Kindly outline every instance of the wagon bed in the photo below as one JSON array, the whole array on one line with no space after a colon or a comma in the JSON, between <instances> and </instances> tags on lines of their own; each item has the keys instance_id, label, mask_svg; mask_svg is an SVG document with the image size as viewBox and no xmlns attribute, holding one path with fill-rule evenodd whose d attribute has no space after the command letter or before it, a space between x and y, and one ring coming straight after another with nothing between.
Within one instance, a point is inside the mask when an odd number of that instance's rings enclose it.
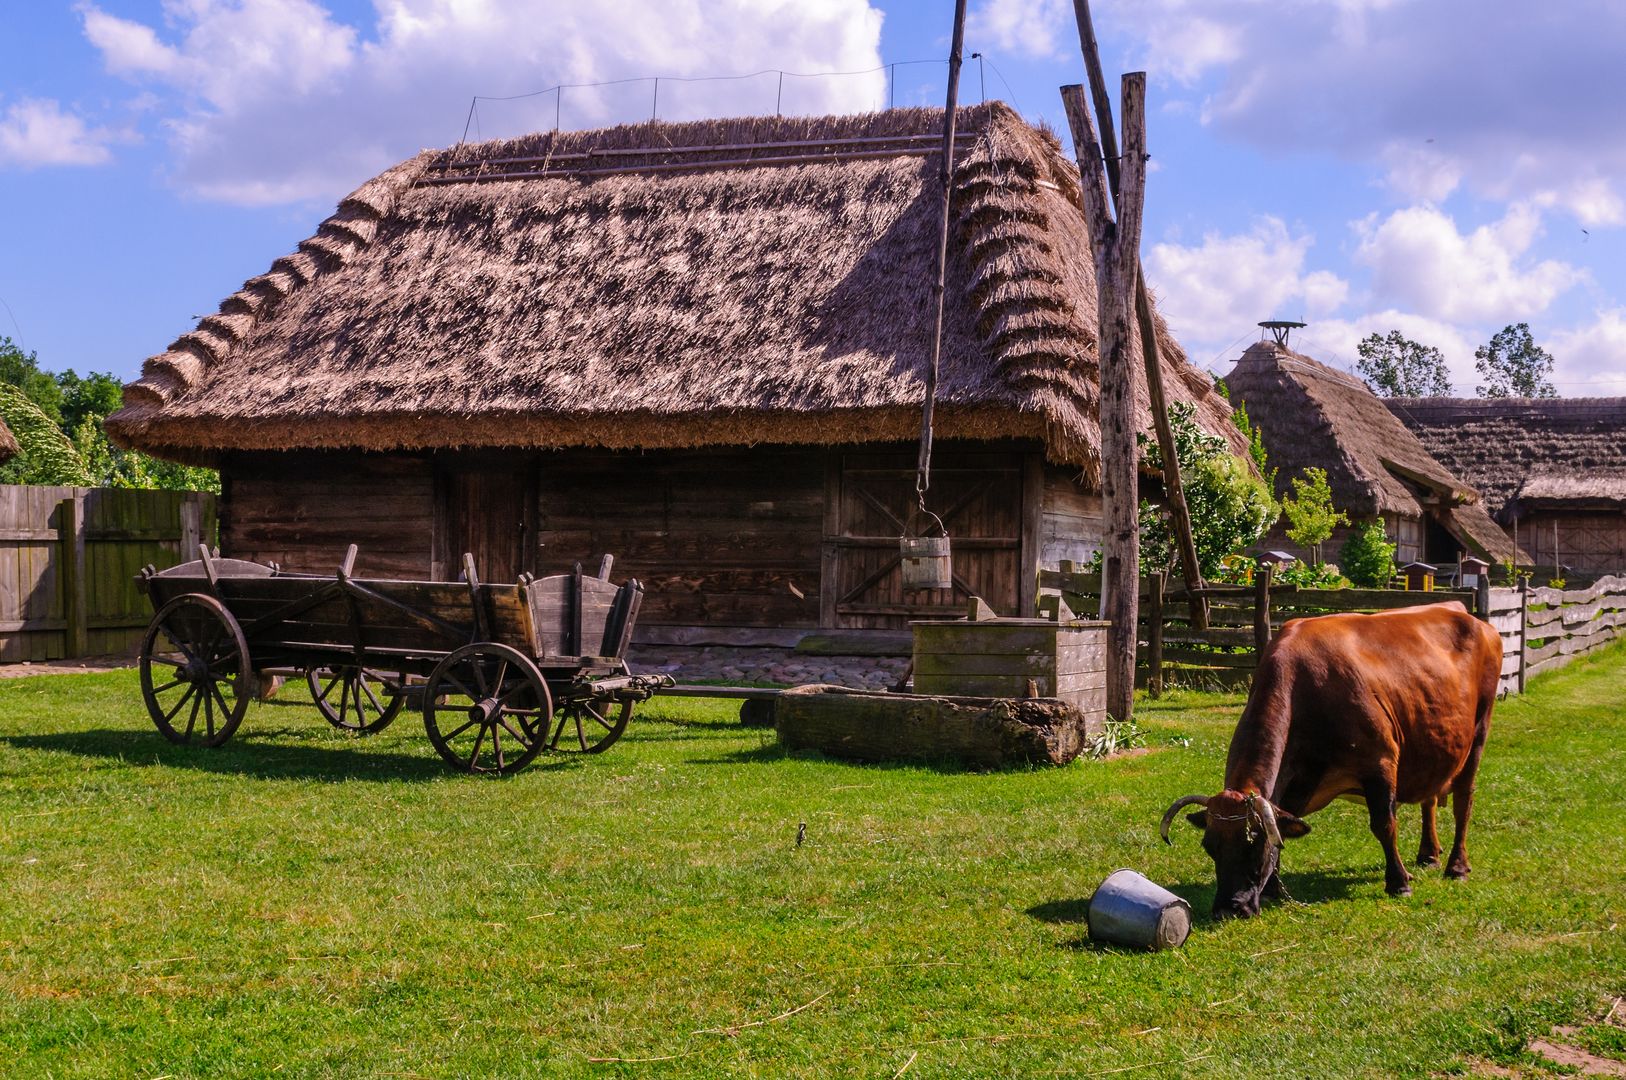
<instances>
[{"instance_id":1,"label":"wagon bed","mask_svg":"<svg viewBox=\"0 0 1626 1080\"><path fill-rule=\"evenodd\" d=\"M361 579L351 573L357 552L353 544L335 576L289 573L273 565L218 557L203 548L199 559L158 573L149 567L139 578L156 612L140 649L143 696L157 728L171 741L221 745L233 735L268 668L303 671L318 709L336 727L363 734L382 730L409 704L422 710L429 739L447 762L466 771L507 773L521 768L543 750L602 751L623 732L633 706L670 679L629 674L624 659L643 593L637 581L610 583L611 558L606 556L597 576L584 575L579 565L570 573L506 584L479 582L471 556L464 555L464 581L450 582Z\"/></svg>"}]
</instances>

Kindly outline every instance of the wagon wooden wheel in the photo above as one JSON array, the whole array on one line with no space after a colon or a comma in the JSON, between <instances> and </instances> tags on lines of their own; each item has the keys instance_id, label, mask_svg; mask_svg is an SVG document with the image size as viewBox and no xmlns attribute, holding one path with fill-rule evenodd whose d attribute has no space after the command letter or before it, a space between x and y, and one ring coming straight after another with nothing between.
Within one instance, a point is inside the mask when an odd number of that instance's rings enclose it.
<instances>
[{"instance_id":1,"label":"wagon wooden wheel","mask_svg":"<svg viewBox=\"0 0 1626 1080\"><path fill-rule=\"evenodd\" d=\"M424 716L426 733L439 754L452 766L466 772L510 774L524 767L543 749L547 720L553 713L550 691L533 661L513 647L495 642L482 642L461 647L446 656L430 675L424 690Z\"/></svg>"},{"instance_id":2,"label":"wagon wooden wheel","mask_svg":"<svg viewBox=\"0 0 1626 1080\"><path fill-rule=\"evenodd\" d=\"M562 701L554 713L547 745L549 750L584 753L600 753L614 743L625 730L633 708L633 702L608 698L589 698Z\"/></svg>"},{"instance_id":3,"label":"wagon wooden wheel","mask_svg":"<svg viewBox=\"0 0 1626 1080\"><path fill-rule=\"evenodd\" d=\"M342 666L329 669L310 668L306 670L307 681L313 701L326 720L336 728L360 734L372 734L383 730L398 716L405 702L398 688L394 689L378 672L359 666Z\"/></svg>"},{"instance_id":4,"label":"wagon wooden wheel","mask_svg":"<svg viewBox=\"0 0 1626 1080\"><path fill-rule=\"evenodd\" d=\"M238 727L253 695L252 668L245 638L236 620L218 600L204 594L187 594L172 599L158 611L143 637L140 654L140 674L143 696L150 715L161 734L172 742L183 744L192 742L211 747L225 743Z\"/></svg>"}]
</instances>

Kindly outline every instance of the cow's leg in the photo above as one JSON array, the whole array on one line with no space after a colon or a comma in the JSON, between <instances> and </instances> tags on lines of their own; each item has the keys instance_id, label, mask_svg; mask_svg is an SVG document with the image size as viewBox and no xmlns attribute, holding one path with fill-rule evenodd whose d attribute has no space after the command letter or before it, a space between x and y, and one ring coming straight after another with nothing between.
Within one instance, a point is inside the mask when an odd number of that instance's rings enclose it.
<instances>
[{"instance_id":1,"label":"cow's leg","mask_svg":"<svg viewBox=\"0 0 1626 1080\"><path fill-rule=\"evenodd\" d=\"M1436 812L1439 799L1429 798L1421 803L1422 833L1417 861L1418 867L1433 867L1438 865L1442 849L1438 837Z\"/></svg>"},{"instance_id":2,"label":"cow's leg","mask_svg":"<svg viewBox=\"0 0 1626 1080\"><path fill-rule=\"evenodd\" d=\"M1454 840L1444 876L1453 879L1464 879L1470 874L1470 867L1466 849L1466 835L1471 814L1477 773L1483 749L1482 738L1472 748L1464 768L1452 786L1452 807L1455 826Z\"/></svg>"},{"instance_id":3,"label":"cow's leg","mask_svg":"<svg viewBox=\"0 0 1626 1080\"><path fill-rule=\"evenodd\" d=\"M1410 876L1403 865L1398 851L1398 824L1396 819L1395 784L1391 776L1379 775L1362 783L1369 814L1369 826L1384 850L1386 891L1391 895L1405 896L1411 893Z\"/></svg>"}]
</instances>

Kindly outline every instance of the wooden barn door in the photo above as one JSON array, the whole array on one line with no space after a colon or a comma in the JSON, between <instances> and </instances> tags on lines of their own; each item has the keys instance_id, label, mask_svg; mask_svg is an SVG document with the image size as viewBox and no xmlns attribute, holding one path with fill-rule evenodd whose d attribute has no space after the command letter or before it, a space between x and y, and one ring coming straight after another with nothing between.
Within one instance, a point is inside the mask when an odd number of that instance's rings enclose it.
<instances>
[{"instance_id":1,"label":"wooden barn door","mask_svg":"<svg viewBox=\"0 0 1626 1080\"><path fill-rule=\"evenodd\" d=\"M832 465L827 498L825 624L839 627L905 629L912 618L951 617L963 614L966 597L980 595L1000 615L1019 614L1023 508L1023 456L1017 453L969 453L937 454L927 506L942 518L952 539L954 588L927 592L903 591L898 544L900 535L936 535L930 521L918 511L913 455L857 452L840 455Z\"/></svg>"},{"instance_id":2,"label":"wooden barn door","mask_svg":"<svg viewBox=\"0 0 1626 1080\"><path fill-rule=\"evenodd\" d=\"M442 580L455 580L461 572L463 553L472 553L481 581L511 583L523 572L536 573L536 501L537 479L534 467L527 465L517 468L458 466L443 468L437 479L438 503L435 562L435 575Z\"/></svg>"}]
</instances>

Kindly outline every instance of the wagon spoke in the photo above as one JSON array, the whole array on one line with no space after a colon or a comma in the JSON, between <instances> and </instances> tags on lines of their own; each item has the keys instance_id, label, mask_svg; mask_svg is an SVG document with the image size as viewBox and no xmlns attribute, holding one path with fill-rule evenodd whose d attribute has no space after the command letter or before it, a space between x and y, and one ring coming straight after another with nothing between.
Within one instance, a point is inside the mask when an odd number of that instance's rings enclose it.
<instances>
[{"instance_id":1,"label":"wagon spoke","mask_svg":"<svg viewBox=\"0 0 1626 1080\"><path fill-rule=\"evenodd\" d=\"M178 678L153 688L152 693L156 695L183 683L183 679Z\"/></svg>"},{"instance_id":2,"label":"wagon spoke","mask_svg":"<svg viewBox=\"0 0 1626 1080\"><path fill-rule=\"evenodd\" d=\"M528 747L532 744L533 740L522 734L509 725L506 718L499 718L499 722L504 730L508 731L522 746ZM525 727L522 723L521 728Z\"/></svg>"},{"instance_id":3,"label":"wagon spoke","mask_svg":"<svg viewBox=\"0 0 1626 1080\"><path fill-rule=\"evenodd\" d=\"M581 750L585 752L588 747L581 719L580 710L571 710L574 714L574 719L576 732Z\"/></svg>"},{"instance_id":4,"label":"wagon spoke","mask_svg":"<svg viewBox=\"0 0 1626 1080\"><path fill-rule=\"evenodd\" d=\"M220 704L222 719L224 720L230 716L232 711L223 694L216 683L210 683L210 690Z\"/></svg>"},{"instance_id":5,"label":"wagon spoke","mask_svg":"<svg viewBox=\"0 0 1626 1080\"><path fill-rule=\"evenodd\" d=\"M200 706L203 700L203 695L195 695L184 735L185 739L189 740L194 729Z\"/></svg>"},{"instance_id":6,"label":"wagon spoke","mask_svg":"<svg viewBox=\"0 0 1626 1080\"><path fill-rule=\"evenodd\" d=\"M468 771L476 771L476 763L481 747L483 743L486 730L486 725L482 723L476 737L474 746L468 758L467 767Z\"/></svg>"},{"instance_id":7,"label":"wagon spoke","mask_svg":"<svg viewBox=\"0 0 1626 1080\"><path fill-rule=\"evenodd\" d=\"M370 700L376 711L381 715L384 711L384 707L366 680L365 672L358 675L360 686Z\"/></svg>"},{"instance_id":8,"label":"wagon spoke","mask_svg":"<svg viewBox=\"0 0 1626 1080\"><path fill-rule=\"evenodd\" d=\"M594 720L607 731L614 730L613 725L608 722L601 713L590 704L582 706Z\"/></svg>"},{"instance_id":9,"label":"wagon spoke","mask_svg":"<svg viewBox=\"0 0 1626 1080\"><path fill-rule=\"evenodd\" d=\"M550 749L556 749L565 726L568 720L568 716L566 712L562 710L559 716L559 722L553 733L548 745Z\"/></svg>"},{"instance_id":10,"label":"wagon spoke","mask_svg":"<svg viewBox=\"0 0 1626 1080\"><path fill-rule=\"evenodd\" d=\"M476 683L480 691L479 697L489 696L489 690L484 666L477 658L471 665L475 678ZM470 694L472 699L477 696Z\"/></svg>"},{"instance_id":11,"label":"wagon spoke","mask_svg":"<svg viewBox=\"0 0 1626 1080\"><path fill-rule=\"evenodd\" d=\"M331 694L332 689L342 681L342 674L330 672L330 678L317 697L318 702L326 702Z\"/></svg>"},{"instance_id":12,"label":"wagon spoke","mask_svg":"<svg viewBox=\"0 0 1626 1080\"><path fill-rule=\"evenodd\" d=\"M341 694L338 709L338 714L341 725L343 725L348 711L348 701L350 686L350 681L346 678L341 678Z\"/></svg>"},{"instance_id":13,"label":"wagon spoke","mask_svg":"<svg viewBox=\"0 0 1626 1080\"><path fill-rule=\"evenodd\" d=\"M215 732L212 693L207 690L203 696L207 738L213 739ZM212 692L212 683L210 688Z\"/></svg>"},{"instance_id":14,"label":"wagon spoke","mask_svg":"<svg viewBox=\"0 0 1626 1080\"><path fill-rule=\"evenodd\" d=\"M462 681L452 674L448 673L444 676L445 681L457 689L460 694L472 700L478 700L479 696L469 690Z\"/></svg>"},{"instance_id":15,"label":"wagon spoke","mask_svg":"<svg viewBox=\"0 0 1626 1080\"><path fill-rule=\"evenodd\" d=\"M492 724L491 730L492 747L499 772L504 770L506 766L499 735L498 725Z\"/></svg>"},{"instance_id":16,"label":"wagon spoke","mask_svg":"<svg viewBox=\"0 0 1626 1080\"><path fill-rule=\"evenodd\" d=\"M192 698L196 689L195 685L189 685L187 691L181 695L175 706L168 711L164 716L164 723L169 724L188 700Z\"/></svg>"},{"instance_id":17,"label":"wagon spoke","mask_svg":"<svg viewBox=\"0 0 1626 1080\"><path fill-rule=\"evenodd\" d=\"M508 660L504 658L498 667L496 676L491 685L486 692L491 695L500 695L508 672L509 664Z\"/></svg>"},{"instance_id":18,"label":"wagon spoke","mask_svg":"<svg viewBox=\"0 0 1626 1080\"><path fill-rule=\"evenodd\" d=\"M445 742L449 743L458 736L480 721L477 719L470 719L455 729L441 736Z\"/></svg>"}]
</instances>

